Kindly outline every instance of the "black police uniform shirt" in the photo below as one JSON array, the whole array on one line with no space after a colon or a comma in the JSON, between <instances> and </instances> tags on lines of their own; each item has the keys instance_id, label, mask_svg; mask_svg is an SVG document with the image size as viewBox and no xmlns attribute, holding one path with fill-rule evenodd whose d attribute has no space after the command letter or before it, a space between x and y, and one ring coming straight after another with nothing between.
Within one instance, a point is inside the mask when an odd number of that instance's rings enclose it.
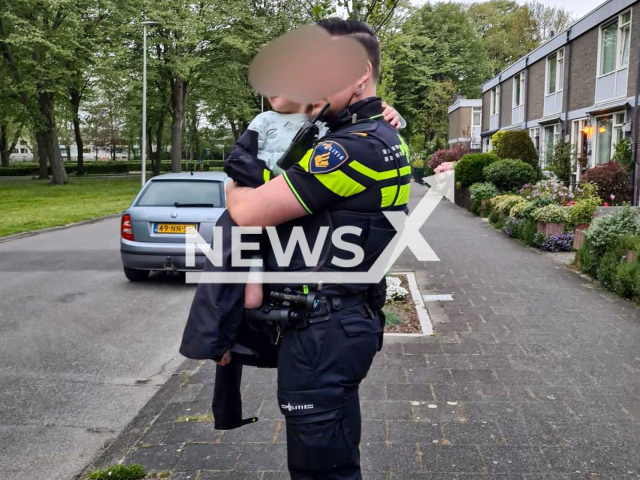
<instances>
[{"instance_id":1,"label":"black police uniform shirt","mask_svg":"<svg viewBox=\"0 0 640 480\"><path fill-rule=\"evenodd\" d=\"M347 225L361 228L361 235L342 235L344 241L361 246L365 252L365 259L358 267L346 269L367 272L396 233L382 212L390 210L406 210L410 192L410 171L408 146L397 130L382 119L382 100L377 97L371 97L351 105L334 121L329 122L329 133L296 164L283 173L283 177L299 202L309 215L286 223L277 227L279 236L284 247L295 226L302 226L309 244L313 245L321 227L327 225L334 229ZM319 266L311 267L305 265L298 246L290 266L279 266L273 254L266 256L265 261L268 271L287 271L306 270L335 271L346 270L331 263L332 258L352 259L354 254L346 251L340 251L330 243L331 231L327 236ZM332 291L325 288L325 293L345 294L365 290L368 286L342 285Z\"/></svg>"}]
</instances>

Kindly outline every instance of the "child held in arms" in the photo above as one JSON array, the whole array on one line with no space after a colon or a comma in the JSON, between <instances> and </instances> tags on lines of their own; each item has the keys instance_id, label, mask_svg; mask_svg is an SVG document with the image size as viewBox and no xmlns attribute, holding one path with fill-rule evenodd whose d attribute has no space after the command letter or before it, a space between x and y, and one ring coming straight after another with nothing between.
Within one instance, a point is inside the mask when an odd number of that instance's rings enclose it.
<instances>
[{"instance_id":1,"label":"child held in arms","mask_svg":"<svg viewBox=\"0 0 640 480\"><path fill-rule=\"evenodd\" d=\"M286 151L295 135L309 118L309 113L312 105L303 105L292 101L283 96L275 96L267 98L273 110L261 113L252 120L248 127L247 132L254 140L257 133L257 158L264 161L267 168L273 176L281 174L282 170L278 167L277 162ZM247 283L245 291L244 307L248 309L260 308L263 301L263 289L261 283ZM404 128L405 122L395 109L383 103L384 109L383 118L393 126L397 128ZM323 137L327 131L325 126L321 124L319 138ZM227 170L231 177L236 180L232 172ZM233 157L227 161L233 161Z\"/></svg>"}]
</instances>

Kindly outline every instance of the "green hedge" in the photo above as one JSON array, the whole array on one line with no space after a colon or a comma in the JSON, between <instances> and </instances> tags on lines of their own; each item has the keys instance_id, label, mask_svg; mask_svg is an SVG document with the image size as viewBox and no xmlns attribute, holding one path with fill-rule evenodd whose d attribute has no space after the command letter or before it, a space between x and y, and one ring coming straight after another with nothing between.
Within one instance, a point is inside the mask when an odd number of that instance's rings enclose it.
<instances>
[{"instance_id":1,"label":"green hedge","mask_svg":"<svg viewBox=\"0 0 640 480\"><path fill-rule=\"evenodd\" d=\"M535 169L529 164L521 160L511 159L504 159L491 164L484 168L484 175L487 181L492 183L501 191L507 192L519 190L522 186L528 183L534 183L537 177Z\"/></svg>"},{"instance_id":2,"label":"green hedge","mask_svg":"<svg viewBox=\"0 0 640 480\"><path fill-rule=\"evenodd\" d=\"M483 173L483 169L488 166L497 161L498 157L492 154L484 153L479 153L475 154L467 154L454 164L455 178L456 183L460 183L461 186L469 186L475 183L485 182L485 178Z\"/></svg>"},{"instance_id":3,"label":"green hedge","mask_svg":"<svg viewBox=\"0 0 640 480\"><path fill-rule=\"evenodd\" d=\"M495 153L502 159L519 159L531 165L534 169L538 169L538 156L531 138L526 130L514 130L510 131L505 131L501 136L499 141L495 147Z\"/></svg>"}]
</instances>

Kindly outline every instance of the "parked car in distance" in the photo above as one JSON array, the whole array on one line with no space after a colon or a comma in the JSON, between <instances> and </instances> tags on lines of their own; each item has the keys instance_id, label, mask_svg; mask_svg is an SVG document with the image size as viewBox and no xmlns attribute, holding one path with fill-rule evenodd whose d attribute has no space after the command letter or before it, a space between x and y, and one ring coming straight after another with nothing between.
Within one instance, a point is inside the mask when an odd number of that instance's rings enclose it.
<instances>
[{"instance_id":1,"label":"parked car in distance","mask_svg":"<svg viewBox=\"0 0 640 480\"><path fill-rule=\"evenodd\" d=\"M201 250L196 247L195 267L190 268L186 267L186 248L185 239L188 233L198 232L208 243L212 243L213 227L226 208L225 195L225 185L229 179L224 172L186 172L165 174L153 178L146 183L127 210L122 213L120 248L125 276L131 281L144 281L152 271L173 271L202 270L206 258Z\"/></svg>"}]
</instances>

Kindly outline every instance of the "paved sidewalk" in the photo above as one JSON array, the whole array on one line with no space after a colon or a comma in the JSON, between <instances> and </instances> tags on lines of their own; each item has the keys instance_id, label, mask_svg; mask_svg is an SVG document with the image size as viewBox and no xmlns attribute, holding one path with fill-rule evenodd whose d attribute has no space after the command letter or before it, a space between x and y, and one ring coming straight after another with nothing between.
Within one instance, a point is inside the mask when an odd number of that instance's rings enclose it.
<instances>
[{"instance_id":1,"label":"paved sidewalk","mask_svg":"<svg viewBox=\"0 0 640 480\"><path fill-rule=\"evenodd\" d=\"M407 253L397 264L398 270L415 270L422 293L452 293L453 301L426 304L435 324L436 337L388 340L361 390L363 418L362 463L365 480L481 480L629 480L640 477L640 311L634 304L621 300L536 251L520 245L448 201L440 204L422 230L442 262L420 263ZM256 413L261 421L240 430L218 433L211 424L176 421L182 415L209 414L212 392L213 362L189 362L182 366L185 373L174 376L121 437L95 464L104 465L121 460L140 463L152 471L171 470L170 479L287 480L284 426L275 401L275 373L246 369L245 416ZM425 189L415 187L411 202L417 201Z\"/></svg>"}]
</instances>

